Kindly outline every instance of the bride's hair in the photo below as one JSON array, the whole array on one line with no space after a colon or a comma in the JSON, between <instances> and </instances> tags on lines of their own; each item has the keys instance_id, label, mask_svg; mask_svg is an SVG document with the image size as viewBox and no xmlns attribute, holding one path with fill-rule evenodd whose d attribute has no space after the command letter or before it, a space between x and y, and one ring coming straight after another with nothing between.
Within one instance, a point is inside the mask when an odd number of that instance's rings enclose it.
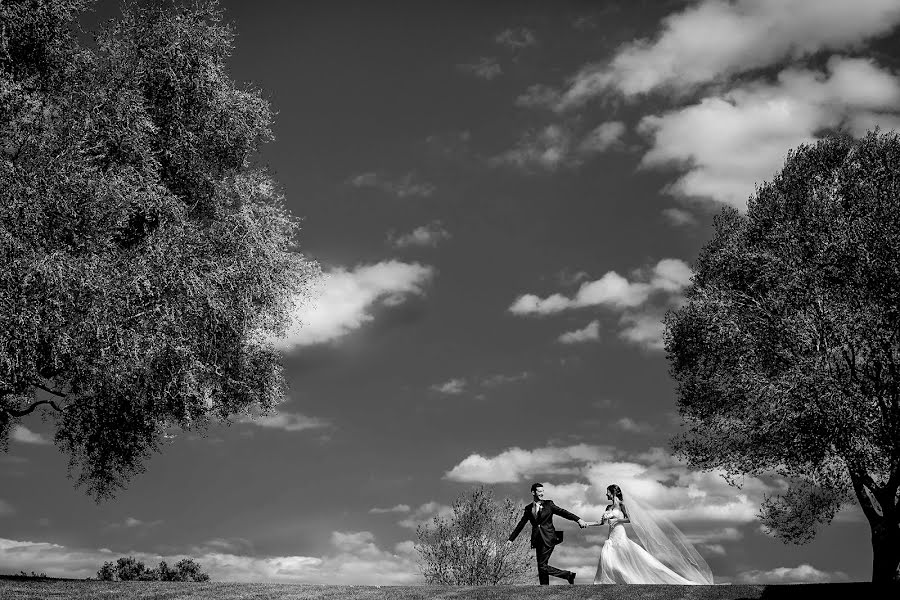
<instances>
[{"instance_id":1,"label":"bride's hair","mask_svg":"<svg viewBox=\"0 0 900 600\"><path fill-rule=\"evenodd\" d=\"M623 495L620 487L616 484L612 484L607 487L607 492L609 492L613 497L618 498L620 502L623 502Z\"/></svg>"},{"instance_id":2,"label":"bride's hair","mask_svg":"<svg viewBox=\"0 0 900 600\"><path fill-rule=\"evenodd\" d=\"M616 484L612 484L607 487L607 492L611 494L615 498L619 500L621 510L626 517L628 517L628 513L624 503L623 495L620 487Z\"/></svg>"}]
</instances>

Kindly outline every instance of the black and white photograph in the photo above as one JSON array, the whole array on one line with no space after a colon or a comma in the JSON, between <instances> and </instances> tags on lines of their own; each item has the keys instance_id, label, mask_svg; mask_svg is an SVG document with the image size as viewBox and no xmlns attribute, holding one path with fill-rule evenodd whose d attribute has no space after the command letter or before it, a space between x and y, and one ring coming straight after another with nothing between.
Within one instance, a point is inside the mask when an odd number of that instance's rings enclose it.
<instances>
[{"instance_id":1,"label":"black and white photograph","mask_svg":"<svg viewBox=\"0 0 900 600\"><path fill-rule=\"evenodd\" d=\"M0 599L73 598L433 600L438 598L615 600L813 598L828 594L894 598L900 591L900 0L0 0Z\"/></svg>"}]
</instances>

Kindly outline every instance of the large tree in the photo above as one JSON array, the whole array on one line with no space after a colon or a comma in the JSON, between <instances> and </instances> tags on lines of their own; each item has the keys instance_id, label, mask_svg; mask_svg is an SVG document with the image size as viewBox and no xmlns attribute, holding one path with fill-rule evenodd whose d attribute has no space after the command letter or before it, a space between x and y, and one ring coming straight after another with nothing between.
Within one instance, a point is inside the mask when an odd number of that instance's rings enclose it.
<instances>
[{"instance_id":1,"label":"large tree","mask_svg":"<svg viewBox=\"0 0 900 600\"><path fill-rule=\"evenodd\" d=\"M186 429L277 405L286 391L278 352L271 343L287 323L292 297L305 294L316 266L296 251L297 219L286 210L278 187L256 158L260 145L271 138L272 111L259 91L235 84L226 70L234 36L215 1L198 1L186 7L157 2L125 3L121 17L105 25L91 38L77 24L92 4L87 0L4 0L0 5L0 447L7 450L10 432L23 420L41 414L55 423L55 444L70 457L70 472L97 500L111 496L135 475L172 429Z\"/></svg>"},{"instance_id":2,"label":"large tree","mask_svg":"<svg viewBox=\"0 0 900 600\"><path fill-rule=\"evenodd\" d=\"M505 585L527 582L531 566L531 558L526 537L522 536L515 544L507 544L509 534L515 527L521 514L521 507L511 499L495 500L490 489L480 486L459 495L454 502L450 515L435 515L431 523L417 527L419 565L427 583L434 584L467 586L480 585Z\"/></svg>"},{"instance_id":3,"label":"large tree","mask_svg":"<svg viewBox=\"0 0 900 600\"><path fill-rule=\"evenodd\" d=\"M859 140L835 136L790 152L782 169L750 198L746 214L726 208L716 217L714 237L700 253L684 307L668 315L666 347L685 430L675 441L675 449L695 467L722 470L738 480L741 475L778 475L789 483L784 493L766 497L759 512L764 525L787 542L803 543L813 537L820 525L827 525L842 506L858 502L872 529L873 581L900 580L900 313L900 141L896 133L874 132Z\"/></svg>"}]
</instances>

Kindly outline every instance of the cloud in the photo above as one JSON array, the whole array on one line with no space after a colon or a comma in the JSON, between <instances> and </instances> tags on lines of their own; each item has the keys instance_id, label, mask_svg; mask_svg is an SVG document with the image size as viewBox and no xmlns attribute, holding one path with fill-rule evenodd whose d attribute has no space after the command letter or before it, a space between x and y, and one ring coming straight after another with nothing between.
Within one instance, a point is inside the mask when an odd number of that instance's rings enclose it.
<instances>
[{"instance_id":1,"label":"cloud","mask_svg":"<svg viewBox=\"0 0 900 600\"><path fill-rule=\"evenodd\" d=\"M570 126L559 124L550 124L537 131L529 131L522 135L513 148L491 158L488 163L493 166L511 166L527 171L539 169L551 172L563 167L576 167L581 165L591 156L613 147L625 131L625 126L620 121L602 123L583 136L575 131Z\"/></svg>"},{"instance_id":2,"label":"cloud","mask_svg":"<svg viewBox=\"0 0 900 600\"><path fill-rule=\"evenodd\" d=\"M582 329L566 332L560 335L558 339L559 343L567 344L582 343L599 339L599 320L593 320Z\"/></svg>"},{"instance_id":3,"label":"cloud","mask_svg":"<svg viewBox=\"0 0 900 600\"><path fill-rule=\"evenodd\" d=\"M415 197L429 197L436 191L436 187L429 183L419 181L414 173L410 172L397 180L392 180L376 172L365 172L352 177L347 181L351 185L358 188L371 188L380 190L400 198Z\"/></svg>"},{"instance_id":4,"label":"cloud","mask_svg":"<svg viewBox=\"0 0 900 600\"><path fill-rule=\"evenodd\" d=\"M412 246L417 246L424 247L428 246L433 247L437 246L440 242L452 238L451 234L443 227L440 221L436 220L428 224L417 227L408 233L395 237L389 232L388 239L396 248L404 248Z\"/></svg>"},{"instance_id":5,"label":"cloud","mask_svg":"<svg viewBox=\"0 0 900 600\"><path fill-rule=\"evenodd\" d=\"M44 445L51 443L46 437L38 433L33 432L23 425L18 425L13 426L10 436L11 439L18 442L27 444Z\"/></svg>"},{"instance_id":6,"label":"cloud","mask_svg":"<svg viewBox=\"0 0 900 600\"><path fill-rule=\"evenodd\" d=\"M666 307L677 306L682 302L681 291L690 284L692 272L687 264L677 259L663 259L650 269L640 269L632 274L633 280L627 279L614 271L609 271L599 279L582 283L577 292L571 297L558 293L542 298L534 294L524 294L519 296L507 310L518 316L538 315L545 316L569 310L600 306L621 312L619 337L631 343L652 351L658 351L664 347L662 318ZM564 344L599 339L599 322L588 324L585 329L564 333L557 339Z\"/></svg>"},{"instance_id":7,"label":"cloud","mask_svg":"<svg viewBox=\"0 0 900 600\"><path fill-rule=\"evenodd\" d=\"M596 22L592 15L582 15L577 17L572 20L572 27L576 29L581 31L593 29L597 28Z\"/></svg>"},{"instance_id":8,"label":"cloud","mask_svg":"<svg viewBox=\"0 0 900 600\"><path fill-rule=\"evenodd\" d=\"M840 571L828 572L819 570L808 564L801 564L800 566L791 568L781 567L766 571L754 570L742 572L737 577L737 583L748 584L774 584L797 583L822 583L848 581L849 579L846 573Z\"/></svg>"},{"instance_id":9,"label":"cloud","mask_svg":"<svg viewBox=\"0 0 900 600\"><path fill-rule=\"evenodd\" d=\"M432 385L430 389L444 394L453 395L458 395L464 392L467 384L466 380L461 378L454 378L442 383Z\"/></svg>"},{"instance_id":10,"label":"cloud","mask_svg":"<svg viewBox=\"0 0 900 600\"><path fill-rule=\"evenodd\" d=\"M500 373L486 377L481 383L486 387L495 387L524 380L530 377L530 373L526 371L521 372L508 375Z\"/></svg>"},{"instance_id":11,"label":"cloud","mask_svg":"<svg viewBox=\"0 0 900 600\"><path fill-rule=\"evenodd\" d=\"M15 509L7 502L1 499L0 500L0 517L7 516L11 515L15 513Z\"/></svg>"},{"instance_id":12,"label":"cloud","mask_svg":"<svg viewBox=\"0 0 900 600\"><path fill-rule=\"evenodd\" d=\"M258 556L232 553L211 547L202 553L189 553L215 581L325 584L337 581L343 584L394 585L420 584L422 578L416 565L413 545L407 541L396 545L391 551L377 546L373 533L366 531L335 532L330 537L332 550L320 556ZM115 553L107 549L78 549L47 542L20 541L0 538L0 562L8 571L31 570L46 572L51 577L83 578L95 576L99 566L122 555L131 555L151 567L163 559L171 564L184 557L184 554L164 555L132 551Z\"/></svg>"},{"instance_id":13,"label":"cloud","mask_svg":"<svg viewBox=\"0 0 900 600\"><path fill-rule=\"evenodd\" d=\"M703 98L699 103L663 114L643 117L638 130L652 138L652 145L641 161L643 167L687 166L686 173L666 189L672 195L690 198L709 199L743 209L756 184L770 179L782 165L788 150L801 144L814 142L818 131L846 126L854 135L860 135L873 123L879 122L884 126L896 125L900 120L895 112L900 110L900 80L865 59L832 58L828 63L827 74L801 69L788 69L780 73L776 84L752 84L732 90L720 96Z\"/></svg>"},{"instance_id":14,"label":"cloud","mask_svg":"<svg viewBox=\"0 0 900 600\"><path fill-rule=\"evenodd\" d=\"M241 423L254 425L265 428L278 429L289 432L295 432L329 427L330 423L326 420L314 417L310 417L299 413L294 413L286 411L279 411L272 414L264 415L244 416L238 421Z\"/></svg>"},{"instance_id":15,"label":"cloud","mask_svg":"<svg viewBox=\"0 0 900 600\"><path fill-rule=\"evenodd\" d=\"M408 513L411 509L409 505L403 504L398 504L394 506L389 508L380 508L376 507L369 510L369 513L374 514L397 513Z\"/></svg>"},{"instance_id":16,"label":"cloud","mask_svg":"<svg viewBox=\"0 0 900 600\"><path fill-rule=\"evenodd\" d=\"M889 33L900 21L900 6L893 0L866 0L850 3L840 0L804 0L793 2L778 0L739 0L735 2L703 0L663 19L660 33L654 40L642 39L623 46L609 62L586 65L571 78L557 105L558 110L579 106L610 89L629 97L662 89L682 93L705 84L780 63L786 59L798 59L811 56L819 52L855 48L865 41Z\"/></svg>"},{"instance_id":17,"label":"cloud","mask_svg":"<svg viewBox=\"0 0 900 600\"><path fill-rule=\"evenodd\" d=\"M640 434L648 433L654 430L653 426L647 423L633 420L629 417L623 417L614 423L615 427L623 431Z\"/></svg>"},{"instance_id":18,"label":"cloud","mask_svg":"<svg viewBox=\"0 0 900 600\"><path fill-rule=\"evenodd\" d=\"M292 324L285 337L275 342L282 349L332 342L361 327L375 318L372 313L376 306L397 306L407 301L411 296L424 296L426 284L433 278L435 271L431 266L390 260L372 264L358 266L351 270L338 268L324 274L318 285L316 300L296 305Z\"/></svg>"},{"instance_id":19,"label":"cloud","mask_svg":"<svg viewBox=\"0 0 900 600\"><path fill-rule=\"evenodd\" d=\"M490 81L503 74L502 68L495 57L480 57L475 63L458 64L457 68L465 72L470 73L476 77Z\"/></svg>"},{"instance_id":20,"label":"cloud","mask_svg":"<svg viewBox=\"0 0 900 600\"><path fill-rule=\"evenodd\" d=\"M626 128L623 122L617 121L609 121L601 124L595 128L586 136L582 140L579 145L579 151L586 153L601 152L611 147L618 142L625 132Z\"/></svg>"},{"instance_id":21,"label":"cloud","mask_svg":"<svg viewBox=\"0 0 900 600\"><path fill-rule=\"evenodd\" d=\"M678 208L671 207L663 210L662 213L665 219L671 224L678 227L685 226L694 226L698 224L696 217L691 213L685 210Z\"/></svg>"},{"instance_id":22,"label":"cloud","mask_svg":"<svg viewBox=\"0 0 900 600\"><path fill-rule=\"evenodd\" d=\"M699 472L690 470L686 465L660 448L655 448L643 453L629 453L607 446L581 444L567 447L554 446L528 450L516 447L505 450L494 456L473 453L445 473L445 478L455 481L486 484L517 483L543 479L548 492L548 497L586 519L596 520L606 507L605 487L614 483L620 485L627 496L639 500L675 522L692 524L685 533L708 532L712 523L730 527L756 521L759 505L765 494L784 492L785 486L749 477L745 478L742 490L729 486L719 472ZM724 542L728 537L719 535L717 539Z\"/></svg>"},{"instance_id":23,"label":"cloud","mask_svg":"<svg viewBox=\"0 0 900 600\"><path fill-rule=\"evenodd\" d=\"M726 526L711 529L698 531L686 536L691 543L698 544L705 544L710 545L711 542L734 541L742 540L744 536L743 532L739 528Z\"/></svg>"},{"instance_id":24,"label":"cloud","mask_svg":"<svg viewBox=\"0 0 900 600\"><path fill-rule=\"evenodd\" d=\"M664 333L663 314L652 313L625 313L620 320L621 329L619 335L621 339L649 350L662 350L664 346Z\"/></svg>"},{"instance_id":25,"label":"cloud","mask_svg":"<svg viewBox=\"0 0 900 600\"><path fill-rule=\"evenodd\" d=\"M442 504L435 501L431 501L423 504L414 510L410 516L398 522L401 527L415 530L417 527L427 525L436 517L446 518L453 514L453 510L451 506Z\"/></svg>"},{"instance_id":26,"label":"cloud","mask_svg":"<svg viewBox=\"0 0 900 600\"><path fill-rule=\"evenodd\" d=\"M515 105L526 108L553 108L557 106L561 99L561 95L560 91L550 86L542 84L535 84L528 87L526 91L515 99Z\"/></svg>"},{"instance_id":27,"label":"cloud","mask_svg":"<svg viewBox=\"0 0 900 600\"><path fill-rule=\"evenodd\" d=\"M645 116L637 129L651 139L651 147L640 162L643 167L679 167L687 171L667 188L668 193L681 197L711 200L744 209L748 198L754 191L754 184L769 180L782 165L788 150L801 144L815 142L817 132L844 127L857 136L876 123L888 128L900 125L900 80L891 73L881 69L868 59L838 58L828 60L827 73L798 69L786 69L779 74L775 84L752 83L729 91L719 96L706 97L695 104L658 115Z\"/></svg>"},{"instance_id":28,"label":"cloud","mask_svg":"<svg viewBox=\"0 0 900 600\"><path fill-rule=\"evenodd\" d=\"M536 45L537 40L533 32L525 27L514 29L509 28L499 33L495 37L495 42L512 50L519 50Z\"/></svg>"},{"instance_id":29,"label":"cloud","mask_svg":"<svg viewBox=\"0 0 900 600\"><path fill-rule=\"evenodd\" d=\"M659 292L678 292L689 284L692 270L683 261L676 259L661 259L649 273L639 273L639 280L631 281L613 271L606 272L600 279L583 283L575 295L570 298L558 293L542 298L532 294L524 294L519 296L507 310L517 315L549 315L573 309L595 306L607 306L617 308L633 308L644 304L652 294Z\"/></svg>"},{"instance_id":30,"label":"cloud","mask_svg":"<svg viewBox=\"0 0 900 600\"><path fill-rule=\"evenodd\" d=\"M563 448L544 448L530 451L515 447L508 449L494 457L488 457L475 453L470 455L445 474L445 478L455 481L475 483L514 483L541 474L553 473L558 474L566 473L571 474L578 473L577 469L566 468L566 465L605 460L611 456L610 449L582 444Z\"/></svg>"},{"instance_id":31,"label":"cloud","mask_svg":"<svg viewBox=\"0 0 900 600\"><path fill-rule=\"evenodd\" d=\"M138 528L150 528L162 524L164 520L144 521L130 516L120 523L111 523L106 526L111 529L125 528L129 529Z\"/></svg>"}]
</instances>

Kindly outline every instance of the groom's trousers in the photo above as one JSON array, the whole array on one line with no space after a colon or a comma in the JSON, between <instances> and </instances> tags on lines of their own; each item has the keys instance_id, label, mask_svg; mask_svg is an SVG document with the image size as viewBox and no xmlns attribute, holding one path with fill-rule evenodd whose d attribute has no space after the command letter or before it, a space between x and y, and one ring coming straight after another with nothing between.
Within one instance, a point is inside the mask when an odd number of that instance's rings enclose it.
<instances>
[{"instance_id":1,"label":"groom's trousers","mask_svg":"<svg viewBox=\"0 0 900 600\"><path fill-rule=\"evenodd\" d=\"M549 560L555 546L549 546L539 543L535 548L539 581L540 585L549 585L549 576L554 576L562 578L566 578L570 575L569 571L563 570L549 565Z\"/></svg>"}]
</instances>

